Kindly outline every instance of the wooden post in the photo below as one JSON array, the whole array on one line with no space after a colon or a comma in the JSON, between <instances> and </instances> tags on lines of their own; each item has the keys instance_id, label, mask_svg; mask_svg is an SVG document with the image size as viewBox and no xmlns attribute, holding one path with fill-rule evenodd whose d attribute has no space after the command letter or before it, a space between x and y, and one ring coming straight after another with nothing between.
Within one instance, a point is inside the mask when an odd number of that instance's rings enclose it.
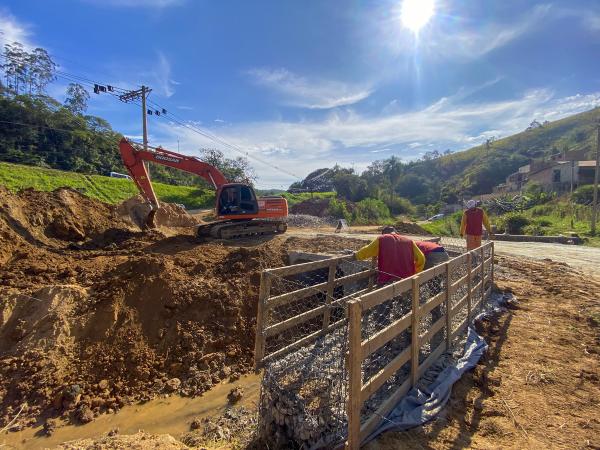
<instances>
[{"instance_id":1,"label":"wooden post","mask_svg":"<svg viewBox=\"0 0 600 450\"><path fill-rule=\"evenodd\" d=\"M481 298L480 309L483 308L484 297L485 291L485 274L486 276L485 269L485 247L482 246L481 251ZM493 265L493 260L492 263Z\"/></svg>"},{"instance_id":2,"label":"wooden post","mask_svg":"<svg viewBox=\"0 0 600 450\"><path fill-rule=\"evenodd\" d=\"M495 251L495 247L493 241L491 244L491 271L490 273L491 287L493 290L494 282L494 265Z\"/></svg>"},{"instance_id":3,"label":"wooden post","mask_svg":"<svg viewBox=\"0 0 600 450\"><path fill-rule=\"evenodd\" d=\"M329 263L328 280L328 284L327 286L325 304L330 305L333 299L334 294L335 280L337 265L337 261L333 260ZM326 329L330 323L330 319L331 311L329 307L324 313L322 329Z\"/></svg>"},{"instance_id":4,"label":"wooden post","mask_svg":"<svg viewBox=\"0 0 600 450\"><path fill-rule=\"evenodd\" d=\"M265 337L263 332L265 324L266 302L270 295L272 275L266 270L261 273L261 278L259 295L257 313L256 333L255 342L255 369L257 372L260 368L261 363L264 356L265 346Z\"/></svg>"},{"instance_id":5,"label":"wooden post","mask_svg":"<svg viewBox=\"0 0 600 450\"><path fill-rule=\"evenodd\" d=\"M446 304L446 348L448 351L451 347L451 337L452 333L451 326L451 299L450 288L451 284L450 269L450 263L445 263L446 273L446 296L445 300Z\"/></svg>"},{"instance_id":6,"label":"wooden post","mask_svg":"<svg viewBox=\"0 0 600 450\"><path fill-rule=\"evenodd\" d=\"M376 280L377 274L376 274L369 277L368 289L371 290L375 284L376 282ZM377 267L377 258L375 257L374 256L371 260L371 269L376 269Z\"/></svg>"},{"instance_id":7,"label":"wooden post","mask_svg":"<svg viewBox=\"0 0 600 450\"><path fill-rule=\"evenodd\" d=\"M360 303L356 300L352 300L348 303L349 323L349 353L347 361L348 365L349 381L349 396L347 409L348 421L348 434L347 449L352 450L358 450L360 447L360 413L362 405L361 402L362 377L361 367L362 365L361 342L362 338L361 331L361 317L362 315Z\"/></svg>"},{"instance_id":8,"label":"wooden post","mask_svg":"<svg viewBox=\"0 0 600 450\"><path fill-rule=\"evenodd\" d=\"M419 290L420 286L418 275L412 279L412 308L411 337L411 385L415 386L418 380L419 354L420 347L419 342L419 323L420 315L419 317L420 305L420 294Z\"/></svg>"},{"instance_id":9,"label":"wooden post","mask_svg":"<svg viewBox=\"0 0 600 450\"><path fill-rule=\"evenodd\" d=\"M471 315L472 293L472 254L470 251L467 256L467 288L468 286L467 293L467 323L470 323L471 319Z\"/></svg>"}]
</instances>

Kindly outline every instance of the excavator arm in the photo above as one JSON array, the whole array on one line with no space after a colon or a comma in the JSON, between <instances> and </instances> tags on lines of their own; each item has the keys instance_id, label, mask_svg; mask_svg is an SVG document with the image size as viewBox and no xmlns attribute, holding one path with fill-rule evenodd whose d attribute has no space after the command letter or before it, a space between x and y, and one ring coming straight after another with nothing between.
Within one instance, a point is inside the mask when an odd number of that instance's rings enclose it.
<instances>
[{"instance_id":1,"label":"excavator arm","mask_svg":"<svg viewBox=\"0 0 600 450\"><path fill-rule=\"evenodd\" d=\"M205 179L217 189L228 182L223 174L215 167L201 161L196 158L180 154L160 148L156 148L145 150L123 138L120 142L119 147L123 162L130 175L143 196L150 204L154 210L158 209L160 205L151 183L144 162L147 161L171 167L197 175Z\"/></svg>"}]
</instances>

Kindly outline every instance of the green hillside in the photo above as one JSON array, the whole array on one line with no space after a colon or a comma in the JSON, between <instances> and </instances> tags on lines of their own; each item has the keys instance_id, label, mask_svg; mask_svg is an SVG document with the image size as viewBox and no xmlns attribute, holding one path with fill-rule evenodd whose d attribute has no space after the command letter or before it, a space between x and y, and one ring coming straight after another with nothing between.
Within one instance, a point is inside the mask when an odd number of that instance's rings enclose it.
<instances>
[{"instance_id":1,"label":"green hillside","mask_svg":"<svg viewBox=\"0 0 600 450\"><path fill-rule=\"evenodd\" d=\"M114 204L122 201L138 193L137 188L131 180L114 178L98 175L92 175L28 166L0 162L0 185L7 187L10 191L17 191L28 188L32 188L43 191L50 191L60 187L70 187L78 190L91 198ZM156 193L161 200L169 202L184 204L188 209L209 208L214 206L214 191L199 187L177 186L155 182L153 185Z\"/></svg>"}]
</instances>

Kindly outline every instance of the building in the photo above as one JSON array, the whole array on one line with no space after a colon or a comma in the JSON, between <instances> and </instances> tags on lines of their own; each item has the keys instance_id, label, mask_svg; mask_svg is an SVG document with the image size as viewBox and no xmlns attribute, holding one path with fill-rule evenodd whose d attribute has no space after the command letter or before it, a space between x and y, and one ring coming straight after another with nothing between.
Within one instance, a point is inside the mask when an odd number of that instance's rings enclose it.
<instances>
[{"instance_id":1,"label":"building","mask_svg":"<svg viewBox=\"0 0 600 450\"><path fill-rule=\"evenodd\" d=\"M527 176L527 182L532 182L539 183L546 190L560 192L569 191L572 185L574 189L580 185L593 183L595 167L595 161L552 161L548 166L543 166L536 170L532 170Z\"/></svg>"}]
</instances>

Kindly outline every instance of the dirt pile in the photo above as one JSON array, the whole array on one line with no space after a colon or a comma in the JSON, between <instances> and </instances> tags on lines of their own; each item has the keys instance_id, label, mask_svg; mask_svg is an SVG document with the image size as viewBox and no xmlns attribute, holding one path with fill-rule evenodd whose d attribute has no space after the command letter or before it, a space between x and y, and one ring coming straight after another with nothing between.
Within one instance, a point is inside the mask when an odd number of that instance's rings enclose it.
<instances>
[{"instance_id":1,"label":"dirt pile","mask_svg":"<svg viewBox=\"0 0 600 450\"><path fill-rule=\"evenodd\" d=\"M154 435L141 431L133 435L126 435L110 434L104 437L97 439L84 439L65 443L56 448L56 450L95 450L99 449L110 450L122 450L126 449L145 450L153 450L157 449L172 450L179 450L188 449L188 446L178 441L170 435Z\"/></svg>"},{"instance_id":2,"label":"dirt pile","mask_svg":"<svg viewBox=\"0 0 600 450\"><path fill-rule=\"evenodd\" d=\"M161 202L160 207L157 211L154 220L157 227L192 227L199 224L197 219L188 214L184 208L173 203ZM140 228L144 228L146 219L151 210L150 205L145 201L141 195L137 195L121 203L117 208L117 213L123 217L129 217L133 223Z\"/></svg>"},{"instance_id":3,"label":"dirt pile","mask_svg":"<svg viewBox=\"0 0 600 450\"><path fill-rule=\"evenodd\" d=\"M415 223L399 221L394 224L394 227L398 233L405 234L414 235L421 236L419 235L426 236L431 236L431 234L419 225Z\"/></svg>"},{"instance_id":4,"label":"dirt pile","mask_svg":"<svg viewBox=\"0 0 600 450\"><path fill-rule=\"evenodd\" d=\"M290 207L290 213L293 214L312 215L310 216L325 217L328 213L328 209L330 200L326 198L312 198L314 199L309 199L296 204Z\"/></svg>"},{"instance_id":5,"label":"dirt pile","mask_svg":"<svg viewBox=\"0 0 600 450\"><path fill-rule=\"evenodd\" d=\"M129 403L173 393L190 396L201 394L219 381L248 371L252 366L256 311L261 269L286 264L288 250L335 249L341 245L358 247L359 243L342 244L334 240L287 239L285 235L262 243L251 242L249 248L198 243L192 235L165 236L159 232L144 233L131 231L127 222L117 218L113 207L86 198L69 189L49 193L29 192L14 195L1 190L4 205L0 219L0 349L0 428L6 424L23 408L15 429L61 415L75 422L85 422L104 412L114 411ZM86 240L81 244L57 238L45 230L60 217L80 230Z\"/></svg>"}]
</instances>

